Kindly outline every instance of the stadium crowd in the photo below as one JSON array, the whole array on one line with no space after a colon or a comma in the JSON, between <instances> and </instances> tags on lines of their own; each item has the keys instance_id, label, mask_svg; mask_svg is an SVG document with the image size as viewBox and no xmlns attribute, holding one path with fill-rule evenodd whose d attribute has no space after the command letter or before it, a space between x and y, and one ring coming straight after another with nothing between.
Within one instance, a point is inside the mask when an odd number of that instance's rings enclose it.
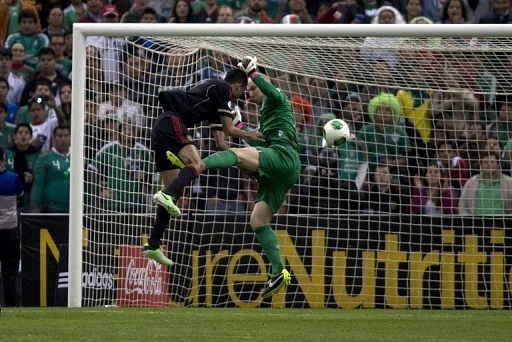
<instances>
[{"instance_id":1,"label":"stadium crowd","mask_svg":"<svg viewBox=\"0 0 512 342\"><path fill-rule=\"evenodd\" d=\"M512 206L507 196L510 180L506 177L501 180L502 204L467 199L483 191L498 191L474 182L464 191L465 183L489 164L482 160L490 154L490 167L510 175L511 135L509 122L510 96L492 96L492 92L507 91L500 82L491 89L484 89L482 84L451 95L450 99L398 87L392 80L402 57L372 47L380 41L368 37L360 57L372 65L382 81L380 87L363 89L352 84L342 89L320 78L293 79L292 75L275 73L275 79L289 94L296 113L297 130L301 139L304 170L301 182L292 193L286 211L312 213L330 208L413 213L488 213L510 212ZM356 1L252 0L245 1L223 0L188 1L146 0L104 2L99 0L43 2L23 0L3 0L0 5L0 144L6 151L6 168L16 172L23 181L25 192L22 210L37 212L66 212L69 207L69 158L71 107L72 26L74 22L173 23L370 23L379 24L402 23L510 23L511 1L431 0ZM143 203L140 193L152 190L134 184L134 179L150 183L151 165L148 146L138 137L148 133L140 127L149 126L155 116L157 85L169 87L185 87L202 79L222 76L233 63L230 57L213 51L211 59L192 77L174 77L169 80L149 80L143 71L151 56L143 56L136 48L140 41L128 46L121 38L91 37L87 41L90 72L101 73L88 85L87 118L98 125L88 125L88 169L99 175L94 184L103 184L103 188L90 190L107 202L97 205L109 210L121 210L119 203ZM321 146L321 125L336 116L350 123L354 137L336 152ZM237 200L250 192L225 190L214 190L211 195L216 199L193 204L206 208L222 206L237 210L243 209L247 200ZM113 154L120 156L115 162L121 168L130 163L128 174L114 174L101 160ZM162 75L185 73L179 61L170 56L166 68L157 71ZM257 122L255 107L245 102L244 120ZM505 78L482 70L483 83L492 83ZM220 184L210 188L237 189L237 184ZM481 90L491 92L487 98L479 98L473 92ZM471 66L485 68L477 55ZM106 96L94 96L107 83ZM330 194L318 193L329 187ZM238 177L220 177L231 180Z\"/></svg>"},{"instance_id":2,"label":"stadium crowd","mask_svg":"<svg viewBox=\"0 0 512 342\"><path fill-rule=\"evenodd\" d=\"M470 54L463 62L473 80L472 87L443 93L412 90L404 87L397 76L401 64L413 65L442 58L436 55L408 56L375 49L383 40L367 37L359 57L371 66L379 79L376 87L347 83L339 84L320 78L304 77L266 69L272 80L288 94L293 106L302 150L303 171L300 181L289 195L282 213L297 214L337 213L350 210L368 213L447 214L512 214L512 98L511 94L512 58L504 53L490 62L482 55ZM106 2L99 0L56 0L52 1L0 0L0 147L7 152L0 162L0 173L9 170L17 174L25 189L20 209L25 212L67 212L69 208L69 166L71 107L72 26L74 22L96 23L182 23L297 24L320 23L324 24L463 23L511 24L512 0L354 0L332 1L276 0L125 0ZM215 50L195 71L181 58L169 53L165 63L152 63L153 55L141 52L157 48L155 42L140 38L89 37L87 41L88 78L86 98L86 165L89 175L86 192L96 208L108 211L151 212L149 199L155 184L152 158L147 145L148 129L159 111L156 95L161 87L186 87L203 79L221 76L237 62ZM192 186L180 205L193 209L238 212L248 210L254 196L255 182L235 169L200 178L198 186ZM336 149L322 145L321 126L336 116L350 124L352 139ZM250 127L257 128L257 107L249 101L240 100L244 120ZM211 140L201 139L210 133L203 127L192 132L203 152L215 150ZM463 75L452 75L443 89L458 89ZM414 67L409 67L410 79L429 84L428 74L413 74ZM0 217L0 229L13 229L11 222ZM159 65L160 69L145 72L150 66ZM505 74L493 74L496 69Z\"/></svg>"}]
</instances>

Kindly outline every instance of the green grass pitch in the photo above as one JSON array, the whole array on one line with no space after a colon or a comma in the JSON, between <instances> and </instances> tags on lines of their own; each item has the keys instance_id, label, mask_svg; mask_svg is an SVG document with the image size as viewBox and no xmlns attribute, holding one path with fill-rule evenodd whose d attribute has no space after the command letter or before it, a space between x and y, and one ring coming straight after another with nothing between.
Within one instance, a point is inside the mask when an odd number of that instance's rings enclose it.
<instances>
[{"instance_id":1,"label":"green grass pitch","mask_svg":"<svg viewBox=\"0 0 512 342\"><path fill-rule=\"evenodd\" d=\"M139 308L107 308L99 307L78 309L56 308L3 308L0 314L0 340L11 341L136 341L143 342L166 341L301 341L503 341L510 341L512 334L512 311L462 311L392 310L290 309L228 309L182 308L155 309Z\"/></svg>"}]
</instances>

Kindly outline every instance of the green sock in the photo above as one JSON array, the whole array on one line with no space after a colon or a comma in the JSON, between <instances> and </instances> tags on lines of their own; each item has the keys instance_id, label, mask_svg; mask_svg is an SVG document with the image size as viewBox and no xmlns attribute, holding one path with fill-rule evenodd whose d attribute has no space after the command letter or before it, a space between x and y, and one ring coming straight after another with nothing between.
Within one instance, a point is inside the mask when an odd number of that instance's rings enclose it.
<instances>
[{"instance_id":1,"label":"green sock","mask_svg":"<svg viewBox=\"0 0 512 342\"><path fill-rule=\"evenodd\" d=\"M256 237L272 265L272 274L277 274L282 271L283 265L281 259L280 250L277 238L275 234L270 225L266 225L255 229Z\"/></svg>"},{"instance_id":2,"label":"green sock","mask_svg":"<svg viewBox=\"0 0 512 342\"><path fill-rule=\"evenodd\" d=\"M205 166L206 170L213 169L218 169L227 168L238 164L238 157L233 151L229 150L221 151L212 154L203 159Z\"/></svg>"}]
</instances>

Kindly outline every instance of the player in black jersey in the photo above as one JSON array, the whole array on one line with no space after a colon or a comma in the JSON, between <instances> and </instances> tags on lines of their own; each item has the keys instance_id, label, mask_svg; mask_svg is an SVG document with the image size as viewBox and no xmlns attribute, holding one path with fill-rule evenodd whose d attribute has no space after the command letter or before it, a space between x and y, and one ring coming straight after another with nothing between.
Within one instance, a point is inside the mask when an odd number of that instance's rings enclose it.
<instances>
[{"instance_id":1,"label":"player in black jersey","mask_svg":"<svg viewBox=\"0 0 512 342\"><path fill-rule=\"evenodd\" d=\"M164 111L157 119L153 127L151 135L152 148L155 153L156 170L160 173L160 179L164 186L164 190L158 192L152 197L158 205L156 218L149 241L143 248L143 254L163 264L172 265L172 261L165 256L159 247L161 239L168 225L170 216L176 217L181 214L176 206L170 206L166 205L170 197L169 193L176 193L175 189L182 188L203 171L204 165L197 149L188 133L188 128L203 121L208 121L211 127L213 136L219 149L224 150L229 148L225 140L225 135L255 140L262 138L261 132L244 131L232 125L232 115L228 103L235 103L244 91L247 85L247 75L239 69L233 69L228 72L223 80L208 80L186 91L176 90L163 91L159 93L159 101Z\"/></svg>"}]
</instances>

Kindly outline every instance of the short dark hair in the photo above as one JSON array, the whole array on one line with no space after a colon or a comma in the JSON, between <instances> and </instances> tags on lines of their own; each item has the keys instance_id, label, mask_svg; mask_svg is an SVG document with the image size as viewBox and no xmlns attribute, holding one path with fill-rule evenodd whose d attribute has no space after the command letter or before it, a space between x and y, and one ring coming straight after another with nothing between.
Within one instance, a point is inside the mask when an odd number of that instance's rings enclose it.
<instances>
[{"instance_id":1,"label":"short dark hair","mask_svg":"<svg viewBox=\"0 0 512 342\"><path fill-rule=\"evenodd\" d=\"M0 101L0 110L2 110L3 109L6 113L8 110L6 103L2 101Z\"/></svg>"},{"instance_id":2,"label":"short dark hair","mask_svg":"<svg viewBox=\"0 0 512 342\"><path fill-rule=\"evenodd\" d=\"M42 55L50 55L56 58L56 56L55 51L51 48L47 47L44 47L39 51L38 55L39 59Z\"/></svg>"},{"instance_id":3,"label":"short dark hair","mask_svg":"<svg viewBox=\"0 0 512 342\"><path fill-rule=\"evenodd\" d=\"M10 49L2 47L0 47L0 57L9 57L12 61L12 51Z\"/></svg>"},{"instance_id":4,"label":"short dark hair","mask_svg":"<svg viewBox=\"0 0 512 342\"><path fill-rule=\"evenodd\" d=\"M71 132L70 127L66 125L58 125L53 129L52 134L52 136L55 136L57 131L60 130L68 130L69 134Z\"/></svg>"},{"instance_id":5,"label":"short dark hair","mask_svg":"<svg viewBox=\"0 0 512 342\"><path fill-rule=\"evenodd\" d=\"M5 84L6 82L8 89L10 85L9 84L8 79L2 76L0 76L0 83L4 82Z\"/></svg>"},{"instance_id":6,"label":"short dark hair","mask_svg":"<svg viewBox=\"0 0 512 342\"><path fill-rule=\"evenodd\" d=\"M151 7L146 7L143 11L142 16L144 16L146 14L150 14L154 15L158 20L159 18L159 16L155 9Z\"/></svg>"},{"instance_id":7,"label":"short dark hair","mask_svg":"<svg viewBox=\"0 0 512 342\"><path fill-rule=\"evenodd\" d=\"M63 37L61 38L65 39L65 35L63 33L59 32L52 34L49 36L49 40L51 41L53 37Z\"/></svg>"},{"instance_id":8,"label":"short dark hair","mask_svg":"<svg viewBox=\"0 0 512 342\"><path fill-rule=\"evenodd\" d=\"M52 87L51 82L47 79L43 78L39 78L35 83L33 87L33 91L34 90L40 85L43 85L48 87L50 90Z\"/></svg>"},{"instance_id":9,"label":"short dark hair","mask_svg":"<svg viewBox=\"0 0 512 342\"><path fill-rule=\"evenodd\" d=\"M21 127L26 127L29 131L32 136L33 132L33 131L30 125L26 123L21 122L23 123L18 123L15 128L14 130L14 134L16 134Z\"/></svg>"},{"instance_id":10,"label":"short dark hair","mask_svg":"<svg viewBox=\"0 0 512 342\"><path fill-rule=\"evenodd\" d=\"M19 13L18 19L18 23L21 23L22 19L30 18L34 20L34 22L37 22L37 16L35 12L33 10L29 9L22 9Z\"/></svg>"},{"instance_id":11,"label":"short dark hair","mask_svg":"<svg viewBox=\"0 0 512 342\"><path fill-rule=\"evenodd\" d=\"M235 68L233 68L226 73L226 75L224 79L228 84L232 84L239 83L245 88L246 87L248 82L247 77L247 75L242 70Z\"/></svg>"}]
</instances>

